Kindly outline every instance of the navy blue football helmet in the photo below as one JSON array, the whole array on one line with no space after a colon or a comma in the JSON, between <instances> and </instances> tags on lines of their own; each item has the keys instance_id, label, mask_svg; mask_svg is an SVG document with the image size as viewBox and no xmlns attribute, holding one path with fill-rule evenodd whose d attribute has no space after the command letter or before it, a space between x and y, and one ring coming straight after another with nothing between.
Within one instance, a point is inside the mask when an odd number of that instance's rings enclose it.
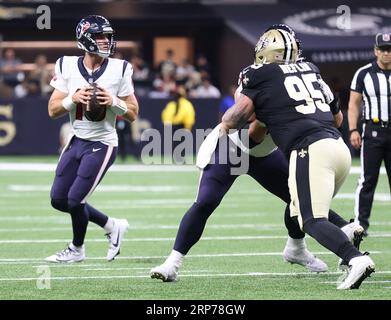
<instances>
[{"instance_id":1,"label":"navy blue football helmet","mask_svg":"<svg viewBox=\"0 0 391 320\"><path fill-rule=\"evenodd\" d=\"M82 19L78 24L76 28L76 37L79 48L86 51L90 53L96 54L102 57L106 58L113 54L115 49L114 31L110 23L107 19L102 16L96 15L91 15ZM107 34L109 41L109 45L108 50L101 50L98 45L96 41L96 34Z\"/></svg>"}]
</instances>

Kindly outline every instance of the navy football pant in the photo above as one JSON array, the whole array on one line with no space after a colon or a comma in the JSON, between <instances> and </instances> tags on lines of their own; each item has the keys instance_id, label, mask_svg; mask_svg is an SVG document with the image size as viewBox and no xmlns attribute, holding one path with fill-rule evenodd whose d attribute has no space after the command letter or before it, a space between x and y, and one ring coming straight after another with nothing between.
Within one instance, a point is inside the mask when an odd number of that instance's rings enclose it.
<instances>
[{"instance_id":1,"label":"navy football pant","mask_svg":"<svg viewBox=\"0 0 391 320\"><path fill-rule=\"evenodd\" d=\"M108 146L100 142L89 141L73 137L70 143L61 156L57 166L54 180L51 191L51 202L53 207L61 211L70 213L72 219L73 235L73 245L79 246L83 245L89 219L102 227L107 223L108 217L91 206L86 203L88 198L102 179L108 169L115 160L117 149L116 147Z\"/></svg>"},{"instance_id":2,"label":"navy football pant","mask_svg":"<svg viewBox=\"0 0 391 320\"><path fill-rule=\"evenodd\" d=\"M219 154L219 146L217 146L215 153L215 162L206 166L202 173L198 191L197 199L183 217L179 227L173 249L183 254L187 254L193 245L198 242L204 230L207 220L217 207L238 176L231 173L232 166L230 163L224 164L219 164L218 158ZM306 235L301 230L296 219L291 219L289 209L290 197L288 185L288 177L289 173L288 162L285 156L280 150L277 150L266 157L249 157L249 169L247 173L259 183L264 188L284 201L287 205L284 216L284 221L290 237L296 239L302 239ZM349 223L334 212L330 210L328 220L339 227L341 227Z\"/></svg>"}]
</instances>

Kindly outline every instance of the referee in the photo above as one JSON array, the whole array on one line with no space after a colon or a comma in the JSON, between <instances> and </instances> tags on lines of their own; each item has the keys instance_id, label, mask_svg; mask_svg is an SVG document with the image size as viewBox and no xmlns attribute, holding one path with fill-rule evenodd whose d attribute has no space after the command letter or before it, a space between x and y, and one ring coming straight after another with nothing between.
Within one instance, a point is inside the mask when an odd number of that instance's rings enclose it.
<instances>
[{"instance_id":1,"label":"referee","mask_svg":"<svg viewBox=\"0 0 391 320\"><path fill-rule=\"evenodd\" d=\"M375 190L377 183L382 160L384 160L389 182L391 190L391 92L390 84L391 82L391 34L379 34L376 35L374 52L376 60L358 69L353 78L351 85L351 90L348 109L348 118L350 134L350 141L353 147L357 149L361 148L360 159L361 157L361 175L358 181L355 200L355 218L365 230L365 236L369 225L369 221ZM362 112L363 124L361 137L357 126L362 101L364 102Z\"/></svg>"}]
</instances>

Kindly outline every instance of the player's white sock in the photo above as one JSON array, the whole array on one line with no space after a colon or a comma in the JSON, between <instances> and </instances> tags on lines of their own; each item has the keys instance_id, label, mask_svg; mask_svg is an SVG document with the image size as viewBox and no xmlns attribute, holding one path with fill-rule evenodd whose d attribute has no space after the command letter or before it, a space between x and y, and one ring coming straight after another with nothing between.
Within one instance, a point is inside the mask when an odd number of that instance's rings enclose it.
<instances>
[{"instance_id":1,"label":"player's white sock","mask_svg":"<svg viewBox=\"0 0 391 320\"><path fill-rule=\"evenodd\" d=\"M178 268L181 266L184 258L184 255L179 252L175 250L172 250L172 251L166 260L165 263L169 263L174 265Z\"/></svg>"},{"instance_id":2,"label":"player's white sock","mask_svg":"<svg viewBox=\"0 0 391 320\"><path fill-rule=\"evenodd\" d=\"M111 233L113 231L114 225L114 221L113 219L109 217L107 222L104 227L104 229L106 232L107 233Z\"/></svg>"},{"instance_id":3,"label":"player's white sock","mask_svg":"<svg viewBox=\"0 0 391 320\"><path fill-rule=\"evenodd\" d=\"M288 247L293 250L301 249L300 250L306 249L306 245L305 238L298 239L294 239L288 236L288 241L287 239L286 247Z\"/></svg>"},{"instance_id":4,"label":"player's white sock","mask_svg":"<svg viewBox=\"0 0 391 320\"><path fill-rule=\"evenodd\" d=\"M69 247L70 249L78 252L82 251L83 247L84 246L76 246L71 242L69 245Z\"/></svg>"}]
</instances>

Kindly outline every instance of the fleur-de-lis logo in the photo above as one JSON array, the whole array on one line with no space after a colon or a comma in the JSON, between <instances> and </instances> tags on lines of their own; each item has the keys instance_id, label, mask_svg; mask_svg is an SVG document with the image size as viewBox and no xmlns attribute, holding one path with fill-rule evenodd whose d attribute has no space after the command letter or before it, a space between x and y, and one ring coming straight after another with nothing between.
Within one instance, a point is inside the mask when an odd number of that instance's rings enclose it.
<instances>
[{"instance_id":1,"label":"fleur-de-lis logo","mask_svg":"<svg viewBox=\"0 0 391 320\"><path fill-rule=\"evenodd\" d=\"M301 158L304 158L308 152L306 150L302 149L301 150L298 154Z\"/></svg>"},{"instance_id":2,"label":"fleur-de-lis logo","mask_svg":"<svg viewBox=\"0 0 391 320\"><path fill-rule=\"evenodd\" d=\"M249 82L249 78L246 76L245 76L242 81L244 85L248 85L246 84Z\"/></svg>"}]
</instances>

